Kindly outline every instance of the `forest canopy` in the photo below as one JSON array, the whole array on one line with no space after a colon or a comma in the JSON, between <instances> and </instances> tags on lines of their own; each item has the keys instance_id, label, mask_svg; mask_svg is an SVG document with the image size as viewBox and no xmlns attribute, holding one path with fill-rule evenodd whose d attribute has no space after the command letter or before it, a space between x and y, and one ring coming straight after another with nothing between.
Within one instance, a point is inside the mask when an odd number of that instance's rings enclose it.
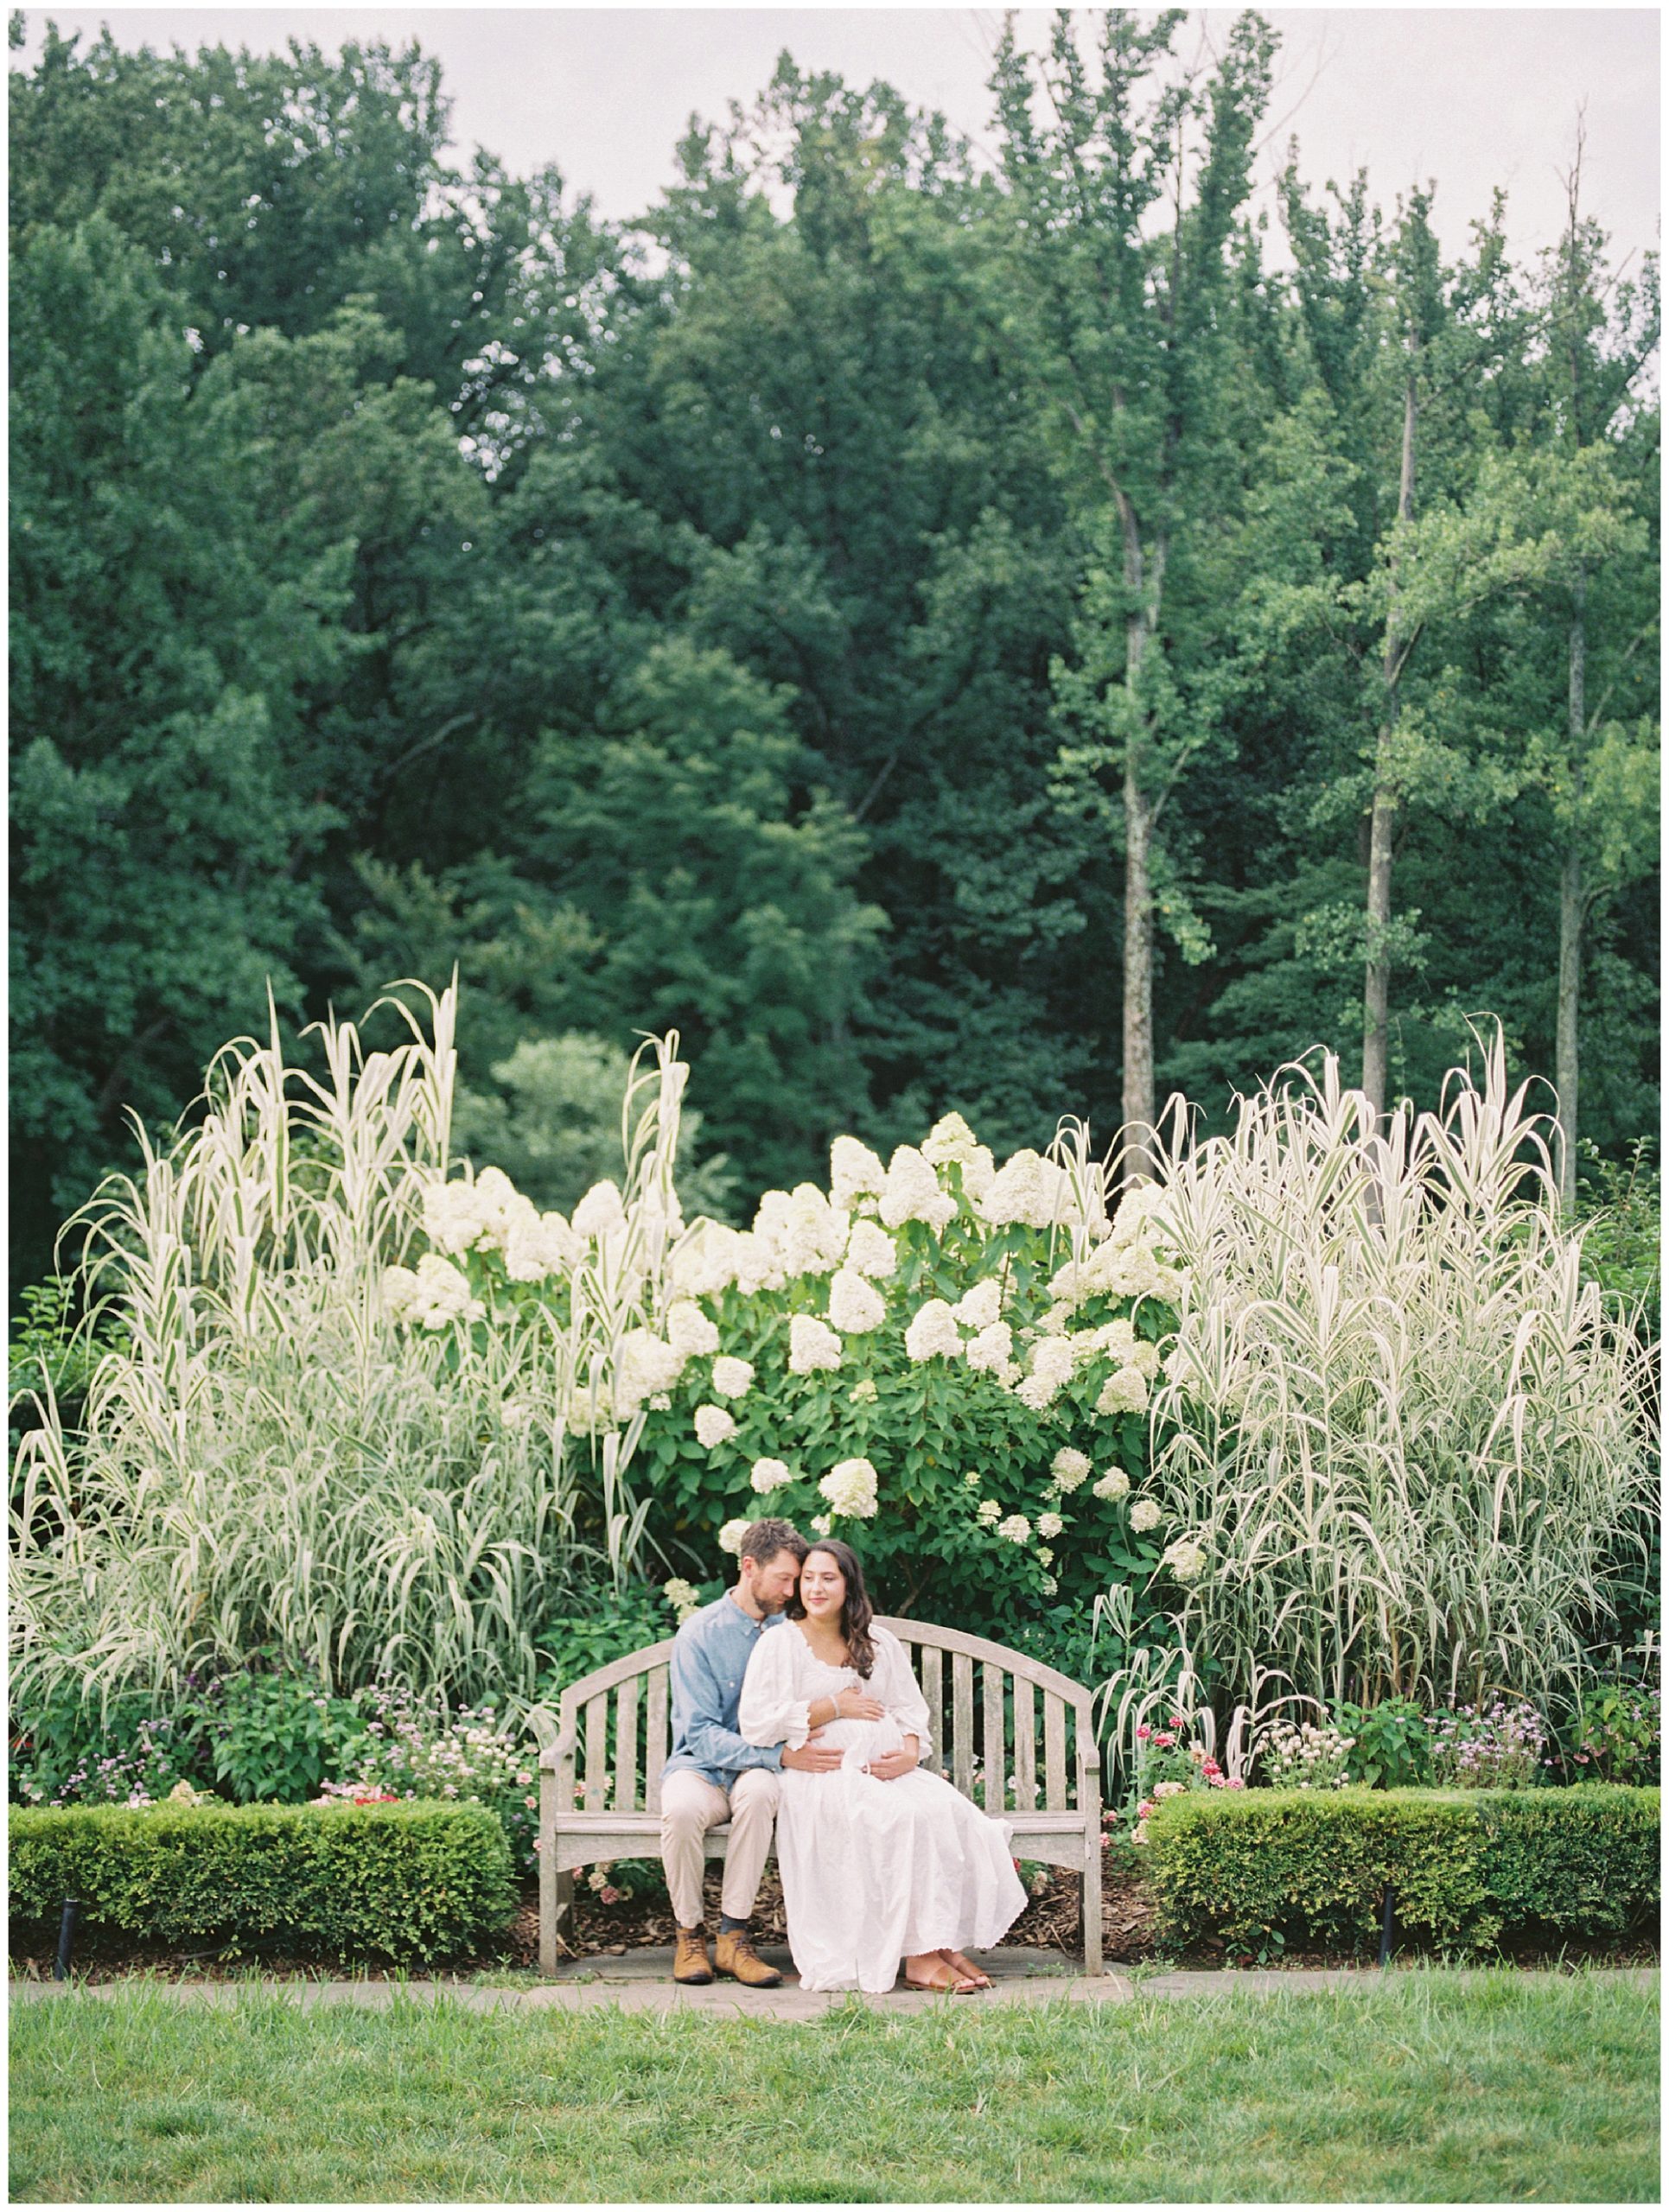
<instances>
[{"instance_id":1,"label":"forest canopy","mask_svg":"<svg viewBox=\"0 0 1669 2212\"><path fill-rule=\"evenodd\" d=\"M460 1135L554 1205L596 1175L596 1113L639 1033L677 1027L695 1072L691 1174L717 1211L815 1173L838 1131L887 1147L954 1107L999 1148L1044 1142L1068 1109L1103 1135L1181 1087L1210 1118L1284 1061L1324 1042L1387 1100L1434 1097L1480 1015L1500 1020L1517 1067L1556 1083L1571 1133L1614 1155L1656 1126L1659 429L1656 263L1618 257L1584 209L1575 149L1565 237L1542 255L1515 257L1502 196L1453 259L1439 250L1427 185L1360 175L1315 190L1292 154L1272 224L1249 205L1274 36L1245 15L1202 76L1175 61L1175 19L1108 14L1029 59L1004 45L991 84L995 167L893 92L780 64L755 108L688 131L675 188L632 224L606 223L558 173L454 159L439 67L416 47L157 53L57 36L10 83L13 1283L48 1268L56 1225L133 1147L124 1114L172 1123L226 1038L265 1028L268 982L289 1036L330 1007L355 1018L397 977L462 978Z\"/></svg>"}]
</instances>

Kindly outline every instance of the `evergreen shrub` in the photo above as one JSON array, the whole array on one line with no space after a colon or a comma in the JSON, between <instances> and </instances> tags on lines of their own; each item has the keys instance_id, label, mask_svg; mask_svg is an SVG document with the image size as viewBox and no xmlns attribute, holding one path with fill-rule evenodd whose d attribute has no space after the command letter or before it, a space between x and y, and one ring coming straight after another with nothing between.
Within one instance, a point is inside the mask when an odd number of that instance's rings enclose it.
<instances>
[{"instance_id":1,"label":"evergreen shrub","mask_svg":"<svg viewBox=\"0 0 1669 2212\"><path fill-rule=\"evenodd\" d=\"M1394 1888L1397 1929L1456 1952L1487 1950L1506 1935L1589 1936L1632 1933L1654 1911L1659 1897L1659 1790L1597 1783L1561 1789L1251 1791L1232 1796L1188 1794L1165 1799L1150 1815L1147 1848L1163 1936L1183 1946L1219 1936L1233 1952L1264 1956L1294 1944L1362 1951L1379 1936L1386 1888Z\"/></svg>"},{"instance_id":2,"label":"evergreen shrub","mask_svg":"<svg viewBox=\"0 0 1669 2212\"><path fill-rule=\"evenodd\" d=\"M9 1909L14 1948L43 1948L53 1939L64 1897L79 1897L88 1935L115 1934L137 1943L195 1943L237 1951L260 1948L337 1959L428 1963L468 1950L506 1929L518 1906L508 1844L498 1815L482 1806L417 1803L322 1808L265 1806L13 1808L10 1814Z\"/></svg>"}]
</instances>

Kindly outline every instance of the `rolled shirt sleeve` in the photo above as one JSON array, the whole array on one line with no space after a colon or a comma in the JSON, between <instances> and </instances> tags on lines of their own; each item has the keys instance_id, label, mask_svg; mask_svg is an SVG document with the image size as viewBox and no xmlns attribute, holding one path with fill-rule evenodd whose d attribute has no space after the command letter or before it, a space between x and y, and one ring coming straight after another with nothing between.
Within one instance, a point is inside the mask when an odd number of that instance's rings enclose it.
<instances>
[{"instance_id":1,"label":"rolled shirt sleeve","mask_svg":"<svg viewBox=\"0 0 1669 2212\"><path fill-rule=\"evenodd\" d=\"M781 1747L799 1748L808 1738L810 1699L794 1696L794 1643L799 1640L786 1630L760 1639L749 1660L738 1708L738 1727L750 1745L776 1746L779 1765Z\"/></svg>"},{"instance_id":2,"label":"rolled shirt sleeve","mask_svg":"<svg viewBox=\"0 0 1669 2212\"><path fill-rule=\"evenodd\" d=\"M669 1669L675 1707L685 1714L683 1745L700 1766L724 1772L761 1767L775 1770L780 1767L780 1751L775 1738L759 1738L729 1728L717 1717L725 1710L726 1698L706 1652L695 1638L678 1637L675 1642ZM781 1638L779 1635L761 1637L754 1654L755 1658Z\"/></svg>"}]
</instances>

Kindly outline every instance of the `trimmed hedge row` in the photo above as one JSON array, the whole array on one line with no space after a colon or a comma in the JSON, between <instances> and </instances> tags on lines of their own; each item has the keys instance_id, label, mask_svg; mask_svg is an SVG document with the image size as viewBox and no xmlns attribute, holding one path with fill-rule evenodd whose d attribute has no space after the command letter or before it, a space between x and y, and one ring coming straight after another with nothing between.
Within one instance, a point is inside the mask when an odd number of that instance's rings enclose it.
<instances>
[{"instance_id":1,"label":"trimmed hedge row","mask_svg":"<svg viewBox=\"0 0 1669 2212\"><path fill-rule=\"evenodd\" d=\"M1654 1914L1659 1897L1659 1789L1602 1783L1549 1789L1274 1791L1184 1794L1162 1801L1149 1821L1149 1861L1163 1936L1185 1945L1212 1935L1253 1955L1279 1942L1361 1949L1378 1939L1385 1889L1394 1887L1396 1926L1455 1952L1487 1949L1505 1934L1581 1936L1632 1933Z\"/></svg>"},{"instance_id":2,"label":"trimmed hedge row","mask_svg":"<svg viewBox=\"0 0 1669 2212\"><path fill-rule=\"evenodd\" d=\"M10 1815L10 1907L14 1942L54 1938L63 1897L79 1897L88 1933L117 1933L137 1941L283 1948L303 1954L425 1963L465 1950L506 1929L518 1907L509 1847L497 1813L476 1805L412 1803L321 1808L275 1806L11 1808Z\"/></svg>"}]
</instances>

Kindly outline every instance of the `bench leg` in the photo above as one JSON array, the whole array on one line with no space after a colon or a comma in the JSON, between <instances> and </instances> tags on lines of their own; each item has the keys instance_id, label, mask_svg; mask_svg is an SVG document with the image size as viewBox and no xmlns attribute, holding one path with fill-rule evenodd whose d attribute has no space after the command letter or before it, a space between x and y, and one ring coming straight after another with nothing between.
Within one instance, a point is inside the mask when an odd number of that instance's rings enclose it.
<instances>
[{"instance_id":1,"label":"bench leg","mask_svg":"<svg viewBox=\"0 0 1669 2212\"><path fill-rule=\"evenodd\" d=\"M1086 1977L1099 1977L1103 1972L1102 1886L1101 1840L1098 1825L1086 1837L1086 1855L1080 1884L1081 1908L1081 1930L1084 1951L1084 1971Z\"/></svg>"}]
</instances>

